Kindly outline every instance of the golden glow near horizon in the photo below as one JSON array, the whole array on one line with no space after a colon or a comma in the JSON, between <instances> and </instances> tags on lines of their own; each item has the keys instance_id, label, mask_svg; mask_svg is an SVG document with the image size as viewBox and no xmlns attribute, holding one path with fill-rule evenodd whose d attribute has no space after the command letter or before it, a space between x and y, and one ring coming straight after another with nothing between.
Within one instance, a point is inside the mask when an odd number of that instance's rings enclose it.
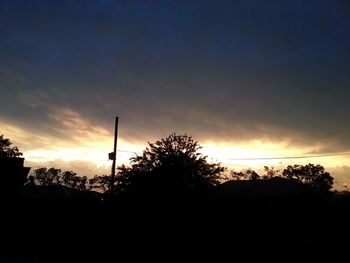
<instances>
[{"instance_id":1,"label":"golden glow near horizon","mask_svg":"<svg viewBox=\"0 0 350 263\"><path fill-rule=\"evenodd\" d=\"M348 162L348 156L327 156L323 157L295 158L277 159L279 158L305 156L311 156L310 152L316 152L322 149L322 146L304 147L306 148L292 147L286 143L275 143L256 140L251 140L253 141L244 144L234 143L236 144L216 143L211 142L209 143L203 144L202 152L209 157L215 156L209 159L220 162L224 165L239 168L260 168L266 165L269 166L275 166L285 164L285 165L300 163L317 163L321 162L323 166L338 166Z\"/></svg>"},{"instance_id":2,"label":"golden glow near horizon","mask_svg":"<svg viewBox=\"0 0 350 263\"><path fill-rule=\"evenodd\" d=\"M113 140L110 140L110 144L92 144L84 146L77 147L59 148L53 150L51 149L47 150L43 149L30 150L24 153L26 157L26 159L35 162L51 161L56 160L73 161L77 160L90 162L94 163L98 167L106 166L110 165L110 161L108 159L108 153L113 151ZM117 165L125 164L129 163L129 159L137 153L142 151L145 147L134 145L129 144L123 140L119 140L120 147L126 148L136 153L117 151Z\"/></svg>"},{"instance_id":3,"label":"golden glow near horizon","mask_svg":"<svg viewBox=\"0 0 350 263\"><path fill-rule=\"evenodd\" d=\"M34 163L58 163L67 162L80 161L87 162L107 171L110 169L111 163L108 159L108 153L112 151L113 147L113 133L100 126L95 125L84 120L76 113L68 109L56 109L52 113L52 118L59 123L61 128L67 136L67 139L63 138L59 139L50 135L34 133L24 130L14 125L11 125L0 121L1 130L0 133L11 140L22 151L27 162ZM322 158L290 159L283 159L241 160L247 158L271 158L291 156L297 156L310 155L307 153L319 151L323 145L302 148L298 147L293 147L287 142L276 143L265 141L253 140L245 143L207 142L199 142L202 147L201 152L208 157L208 162L219 162L230 170L239 170L250 168L258 170L265 166L273 166L277 168L281 168L291 164L305 164L309 163L320 164L327 168L347 167L350 163L349 156L330 156ZM138 144L125 140L122 135L118 140L117 166L123 164L128 165L131 157L141 153L147 145L147 141L143 144Z\"/></svg>"}]
</instances>

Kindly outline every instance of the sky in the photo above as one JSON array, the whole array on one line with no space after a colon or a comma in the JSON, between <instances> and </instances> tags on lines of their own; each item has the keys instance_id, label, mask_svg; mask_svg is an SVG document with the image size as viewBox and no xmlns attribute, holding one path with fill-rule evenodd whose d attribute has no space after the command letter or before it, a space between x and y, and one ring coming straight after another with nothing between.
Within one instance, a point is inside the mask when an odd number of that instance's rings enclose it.
<instances>
[{"instance_id":1,"label":"sky","mask_svg":"<svg viewBox=\"0 0 350 263\"><path fill-rule=\"evenodd\" d=\"M348 119L350 111L350 4L347 0L288 1L268 0L216 1L98 0L34 1L0 0L0 132L21 148L28 164L34 168L43 165L53 165L75 170L82 174L106 173L110 166L106 156L113 148L114 116L119 118L118 163L128 163L129 157L142 151L147 143L165 137L173 132L190 135L203 146L203 152L210 160L218 161L232 169L270 165L279 167L297 163L318 163L324 165L336 179L338 187L350 183L350 155L300 159L247 161L231 159L314 155L345 152L350 152L350 123Z\"/></svg>"}]
</instances>

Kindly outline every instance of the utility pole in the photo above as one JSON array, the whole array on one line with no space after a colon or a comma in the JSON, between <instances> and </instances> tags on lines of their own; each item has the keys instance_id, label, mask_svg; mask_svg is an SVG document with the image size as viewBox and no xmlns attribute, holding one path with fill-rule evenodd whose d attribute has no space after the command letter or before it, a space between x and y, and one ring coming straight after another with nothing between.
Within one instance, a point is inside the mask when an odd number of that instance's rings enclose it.
<instances>
[{"instance_id":1,"label":"utility pole","mask_svg":"<svg viewBox=\"0 0 350 263\"><path fill-rule=\"evenodd\" d=\"M113 161L112 165L111 174L111 183L110 190L112 194L114 191L115 174L116 166L117 147L118 127L118 117L116 117L115 120L115 126L114 141L114 145L113 152L109 153L109 159Z\"/></svg>"}]
</instances>

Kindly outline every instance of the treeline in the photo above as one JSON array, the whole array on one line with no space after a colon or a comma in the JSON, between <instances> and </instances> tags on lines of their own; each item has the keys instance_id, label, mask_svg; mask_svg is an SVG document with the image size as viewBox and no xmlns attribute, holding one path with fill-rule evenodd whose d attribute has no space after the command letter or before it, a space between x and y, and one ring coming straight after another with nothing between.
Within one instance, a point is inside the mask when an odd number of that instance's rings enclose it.
<instances>
[{"instance_id":1,"label":"treeline","mask_svg":"<svg viewBox=\"0 0 350 263\"><path fill-rule=\"evenodd\" d=\"M289 165L283 170L272 167L264 166L264 174L260 175L252 169L243 170L238 172L236 171L231 171L229 176L225 178L228 180L265 180L270 179L274 177L280 177L299 182L310 186L319 191L325 192L329 191L332 187L333 183L333 177L326 171L324 167L320 165L315 165L310 163L306 165L294 164L296 165Z\"/></svg>"},{"instance_id":2,"label":"treeline","mask_svg":"<svg viewBox=\"0 0 350 263\"><path fill-rule=\"evenodd\" d=\"M96 175L90 179L86 176L80 176L76 173L72 171L63 171L54 167L48 168L42 167L34 170L34 174L29 176L27 185L40 185L44 186L55 185L60 185L86 191L93 191L106 192L109 190L111 182L111 177L106 175Z\"/></svg>"},{"instance_id":3,"label":"treeline","mask_svg":"<svg viewBox=\"0 0 350 263\"><path fill-rule=\"evenodd\" d=\"M263 180L270 179L274 177L281 177L308 185L320 192L327 192L332 188L333 182L333 177L320 165L309 164L305 165L289 165L283 171L265 166L263 175L259 175L256 171L250 169L238 172L234 171L229 172L229 176L225 176L226 167L222 167L220 163L208 163L207 156L203 156L199 151L202 147L190 136L186 135L176 135L175 133L148 145L142 154L131 158L129 166L121 165L118 169L118 174L113 182L111 176L107 175L96 175L90 179L85 176L78 176L74 171L63 171L54 167L50 168L41 168L34 170L34 174L28 177L28 184L33 185L41 185L46 186L55 184L87 191L109 192L113 188L117 193L139 191L144 192L144 190L156 192L160 190L165 194L172 192L205 191L216 186L225 181L232 180ZM17 147L12 147L10 141L1 135L0 138L0 158L17 158L23 154L19 151Z\"/></svg>"},{"instance_id":4,"label":"treeline","mask_svg":"<svg viewBox=\"0 0 350 263\"><path fill-rule=\"evenodd\" d=\"M247 169L239 171L230 171L229 175L222 175L222 182L230 181L251 180L268 180L277 177L289 179L311 186L319 191L326 192L332 188L333 182L333 178L327 171L326 173L324 166L318 165L310 164L304 165L288 165L284 170L276 169L273 167L264 166L264 174L258 174L254 169ZM105 175L96 175L90 179L86 176L80 176L76 173L72 171L63 171L54 167L48 168L43 167L35 170L33 175L29 176L28 184L45 186L52 185L60 185L86 191L96 191L105 193L110 192L112 180L111 176ZM118 183L126 179L120 174L115 183L116 191L120 190L121 188Z\"/></svg>"}]
</instances>

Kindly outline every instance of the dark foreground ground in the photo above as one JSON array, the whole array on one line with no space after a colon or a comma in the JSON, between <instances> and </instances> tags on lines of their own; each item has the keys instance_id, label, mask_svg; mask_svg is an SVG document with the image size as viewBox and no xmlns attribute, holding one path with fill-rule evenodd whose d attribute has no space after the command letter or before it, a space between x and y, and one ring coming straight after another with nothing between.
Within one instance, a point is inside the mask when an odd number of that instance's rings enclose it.
<instances>
[{"instance_id":1,"label":"dark foreground ground","mask_svg":"<svg viewBox=\"0 0 350 263\"><path fill-rule=\"evenodd\" d=\"M189 261L218 262L348 262L350 215L349 217L350 195L333 194L328 196L220 197L206 196L178 199L164 199L112 200L105 197L103 203L96 200L22 199L12 200L3 206L1 216L2 240L0 262L118 262L122 260L141 262L163 261L168 262L185 262Z\"/></svg>"}]
</instances>

